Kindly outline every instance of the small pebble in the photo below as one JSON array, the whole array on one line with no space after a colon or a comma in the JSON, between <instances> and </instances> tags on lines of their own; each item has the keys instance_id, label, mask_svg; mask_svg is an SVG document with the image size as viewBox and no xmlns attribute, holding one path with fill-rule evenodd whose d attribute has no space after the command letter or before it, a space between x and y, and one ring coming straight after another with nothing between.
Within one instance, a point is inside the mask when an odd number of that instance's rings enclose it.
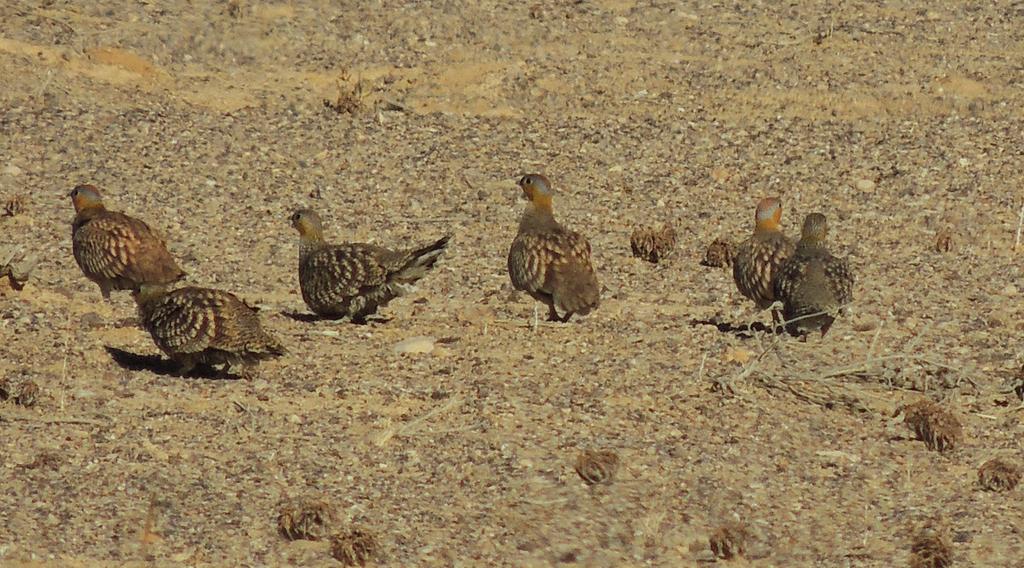
<instances>
[{"instance_id":1,"label":"small pebble","mask_svg":"<svg viewBox=\"0 0 1024 568\"><path fill-rule=\"evenodd\" d=\"M876 185L873 181L865 179L860 179L855 182L855 187L860 191L871 192L875 189Z\"/></svg>"},{"instance_id":2,"label":"small pebble","mask_svg":"<svg viewBox=\"0 0 1024 568\"><path fill-rule=\"evenodd\" d=\"M398 353L425 354L433 351L435 344L433 338L422 336L417 336L402 341L398 343L393 347L393 352Z\"/></svg>"}]
</instances>

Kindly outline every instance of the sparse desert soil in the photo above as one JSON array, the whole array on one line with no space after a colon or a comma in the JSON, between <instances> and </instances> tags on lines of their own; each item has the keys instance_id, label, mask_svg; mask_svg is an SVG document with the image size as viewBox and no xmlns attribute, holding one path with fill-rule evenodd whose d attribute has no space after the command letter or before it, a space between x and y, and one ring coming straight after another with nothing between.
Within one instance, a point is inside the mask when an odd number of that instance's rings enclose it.
<instances>
[{"instance_id":1,"label":"sparse desert soil","mask_svg":"<svg viewBox=\"0 0 1024 568\"><path fill-rule=\"evenodd\" d=\"M0 7L0 198L26 197L24 213L0 219L1 242L41 256L25 289L0 288L0 377L35 380L41 391L34 407L0 402L0 564L7 566L332 566L327 542L287 541L276 530L281 503L298 496L319 496L337 507L337 528L367 527L381 543L380 566L704 566L713 561L707 539L721 526L737 522L751 533L744 556L730 566L904 566L912 533L928 521L946 527L957 566L1021 566L1024 555L1022 488L1004 494L979 490L976 468L992 456L1024 462L1024 409L1011 387L1022 361L1022 250L1014 248L1024 184L1024 7L1018 2L685 2L610 0L517 2L117 2L6 1ZM105 189L108 206L145 218L164 232L193 283L229 289L261 307L263 320L292 351L247 379L181 378L167 371L149 337L130 323L135 307L126 292L107 303L79 271L70 252L71 187L87 181ZM808 340L719 330L768 317L738 297L728 271L700 266L706 244L721 236L739 242L751 229L754 203L764 195L782 195L789 234L811 210L829 215L834 251L849 256L858 276L855 307L825 338ZM286 218L299 205L319 209L332 239L405 246L453 233L451 250L415 294L392 302L381 321L364 326L296 319L304 310L296 279L297 240ZM504 260L522 208L516 177L536 169L552 178L560 220L590 236L603 288L603 305L589 318L532 330L533 303L509 285ZM932 452L893 416L899 406L926 397L939 401L963 420L964 438L952 452ZM630 257L628 238L634 225L674 223L680 240L674 257L656 266ZM614 483L587 487L573 470L577 454L584 449L614 449L622 462ZM395 354L393 345L420 335L437 344L428 354ZM951 251L934 250L941 231L954 235Z\"/></svg>"}]
</instances>

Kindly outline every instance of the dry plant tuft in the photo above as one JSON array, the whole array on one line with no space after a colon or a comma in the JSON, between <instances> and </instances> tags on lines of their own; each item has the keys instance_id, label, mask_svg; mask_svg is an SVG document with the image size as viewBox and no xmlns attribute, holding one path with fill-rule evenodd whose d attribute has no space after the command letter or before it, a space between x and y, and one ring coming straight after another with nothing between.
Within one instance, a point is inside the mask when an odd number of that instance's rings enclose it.
<instances>
[{"instance_id":1,"label":"dry plant tuft","mask_svg":"<svg viewBox=\"0 0 1024 568\"><path fill-rule=\"evenodd\" d=\"M744 554L750 535L748 528L744 524L736 522L730 522L721 526L713 532L709 538L709 545L713 554L718 558L725 559L731 559Z\"/></svg>"},{"instance_id":2,"label":"dry plant tuft","mask_svg":"<svg viewBox=\"0 0 1024 568\"><path fill-rule=\"evenodd\" d=\"M611 450L587 450L580 453L577 458L574 466L578 475L589 485L608 483L614 480L620 463L620 459L617 453Z\"/></svg>"},{"instance_id":3,"label":"dry plant tuft","mask_svg":"<svg viewBox=\"0 0 1024 568\"><path fill-rule=\"evenodd\" d=\"M241 18L243 13L242 0L227 0L226 10L228 15L233 18Z\"/></svg>"},{"instance_id":4,"label":"dry plant tuft","mask_svg":"<svg viewBox=\"0 0 1024 568\"><path fill-rule=\"evenodd\" d=\"M927 399L924 399L905 406L899 410L904 414L904 421L920 440L924 441L928 449L941 452L952 450L960 441L962 437L962 427L958 418L951 412L942 406Z\"/></svg>"},{"instance_id":5,"label":"dry plant tuft","mask_svg":"<svg viewBox=\"0 0 1024 568\"><path fill-rule=\"evenodd\" d=\"M30 407L35 405L40 394L40 390L37 384L31 380L25 380L20 385L14 399L15 404L26 407Z\"/></svg>"},{"instance_id":6,"label":"dry plant tuft","mask_svg":"<svg viewBox=\"0 0 1024 568\"><path fill-rule=\"evenodd\" d=\"M1021 468L1010 461L998 458L994 458L986 462L979 468L978 473L979 483L983 489L991 491L1009 491L1014 489L1020 482L1022 475Z\"/></svg>"},{"instance_id":7,"label":"dry plant tuft","mask_svg":"<svg viewBox=\"0 0 1024 568\"><path fill-rule=\"evenodd\" d=\"M4 207L4 216L15 217L25 212L27 208L27 198L22 195L14 195L6 200Z\"/></svg>"},{"instance_id":8,"label":"dry plant tuft","mask_svg":"<svg viewBox=\"0 0 1024 568\"><path fill-rule=\"evenodd\" d=\"M633 256L640 258L649 262L656 263L671 256L676 246L677 236L675 229L670 224L664 224L660 230L644 225L636 227L632 233L630 239Z\"/></svg>"},{"instance_id":9,"label":"dry plant tuft","mask_svg":"<svg viewBox=\"0 0 1024 568\"><path fill-rule=\"evenodd\" d=\"M360 528L353 528L333 535L330 540L331 548L331 555L345 566L363 566L380 552L377 540L370 531Z\"/></svg>"},{"instance_id":10,"label":"dry plant tuft","mask_svg":"<svg viewBox=\"0 0 1024 568\"><path fill-rule=\"evenodd\" d=\"M339 75L337 82L337 95L334 100L326 99L323 100L323 105L327 108L337 113L354 115L363 107L362 100L364 95L362 87L362 81L357 80L353 83L350 82L351 77L347 71L342 71Z\"/></svg>"},{"instance_id":11,"label":"dry plant tuft","mask_svg":"<svg viewBox=\"0 0 1024 568\"><path fill-rule=\"evenodd\" d=\"M21 406L29 407L33 406L37 403L41 390L35 382L29 379L24 379L19 382L13 381L9 378L2 378L0 381L0 402L9 401Z\"/></svg>"},{"instance_id":12,"label":"dry plant tuft","mask_svg":"<svg viewBox=\"0 0 1024 568\"><path fill-rule=\"evenodd\" d=\"M331 525L335 519L334 510L328 503L322 500L310 498L303 498L291 502L283 506L278 518L278 531L289 540L303 539L308 540L320 540L328 534Z\"/></svg>"},{"instance_id":13,"label":"dry plant tuft","mask_svg":"<svg viewBox=\"0 0 1024 568\"><path fill-rule=\"evenodd\" d=\"M715 268L723 268L732 266L735 255L735 248L733 244L726 240L718 238L709 245L705 253L704 258L701 263L702 265Z\"/></svg>"},{"instance_id":14,"label":"dry plant tuft","mask_svg":"<svg viewBox=\"0 0 1024 568\"><path fill-rule=\"evenodd\" d=\"M937 234L935 244L935 251L941 253L946 253L952 251L955 241L955 237L953 231L949 229L942 229Z\"/></svg>"},{"instance_id":15,"label":"dry plant tuft","mask_svg":"<svg viewBox=\"0 0 1024 568\"><path fill-rule=\"evenodd\" d=\"M953 553L951 542L945 530L930 523L919 529L912 539L911 545L910 568L945 568L952 565Z\"/></svg>"}]
</instances>

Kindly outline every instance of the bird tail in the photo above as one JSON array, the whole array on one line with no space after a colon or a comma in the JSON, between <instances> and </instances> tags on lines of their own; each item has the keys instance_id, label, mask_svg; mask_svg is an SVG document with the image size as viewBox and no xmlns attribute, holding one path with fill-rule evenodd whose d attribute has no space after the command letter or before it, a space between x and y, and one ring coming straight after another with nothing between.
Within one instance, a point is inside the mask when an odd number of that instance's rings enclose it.
<instances>
[{"instance_id":1,"label":"bird tail","mask_svg":"<svg viewBox=\"0 0 1024 568\"><path fill-rule=\"evenodd\" d=\"M563 314L567 313L585 315L598 307L600 303L600 286L593 272L575 270L573 274L567 274L559 280L560 284L555 290L553 295L556 309Z\"/></svg>"},{"instance_id":2,"label":"bird tail","mask_svg":"<svg viewBox=\"0 0 1024 568\"><path fill-rule=\"evenodd\" d=\"M423 277L433 267L437 260L445 250L452 235L447 235L433 243L409 252L406 257L406 261L402 265L392 276L392 280L404 284L411 284Z\"/></svg>"}]
</instances>

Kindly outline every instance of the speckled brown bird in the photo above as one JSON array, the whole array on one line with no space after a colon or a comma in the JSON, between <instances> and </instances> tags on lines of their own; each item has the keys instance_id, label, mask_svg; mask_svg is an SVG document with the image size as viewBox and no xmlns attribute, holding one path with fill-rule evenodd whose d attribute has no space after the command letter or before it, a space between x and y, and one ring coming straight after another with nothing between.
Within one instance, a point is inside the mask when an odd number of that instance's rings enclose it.
<instances>
[{"instance_id":1,"label":"speckled brown bird","mask_svg":"<svg viewBox=\"0 0 1024 568\"><path fill-rule=\"evenodd\" d=\"M300 209L291 216L291 222L300 235L298 275L302 296L309 309L318 315L331 318L348 318L357 323L363 323L367 317L395 298L411 292L416 282L425 276L446 249L450 235L420 248L403 250L393 250L369 244L357 243L329 244L324 241L321 219L317 213L308 209Z\"/></svg>"},{"instance_id":2,"label":"speckled brown bird","mask_svg":"<svg viewBox=\"0 0 1024 568\"><path fill-rule=\"evenodd\" d=\"M109 299L111 290L131 290L144 283L167 284L180 280L186 275L170 254L162 237L143 221L119 212L106 210L99 190L92 185L79 185L72 190L70 194L76 213L72 228L73 254L84 275L98 285L104 298Z\"/></svg>"},{"instance_id":3,"label":"speckled brown bird","mask_svg":"<svg viewBox=\"0 0 1024 568\"><path fill-rule=\"evenodd\" d=\"M575 314L585 315L598 307L600 302L600 288L591 260L591 246L587 239L577 232L566 229L555 220L552 209L552 192L549 180L541 174L527 174L517 183L529 201L520 222L518 233L511 246L508 258L508 269L513 286L526 292L549 308L549 320L566 322Z\"/></svg>"},{"instance_id":4,"label":"speckled brown bird","mask_svg":"<svg viewBox=\"0 0 1024 568\"><path fill-rule=\"evenodd\" d=\"M738 289L743 296L754 301L759 311L769 307L774 303L773 277L779 266L793 253L794 245L782 232L780 226L782 207L779 198L770 197L760 201L755 211L755 228L753 234L738 246L733 261L733 277ZM777 319L777 314L773 313L773 320Z\"/></svg>"},{"instance_id":5,"label":"speckled brown bird","mask_svg":"<svg viewBox=\"0 0 1024 568\"><path fill-rule=\"evenodd\" d=\"M197 364L224 365L220 374L226 374L231 366L240 364L248 368L261 361L285 355L286 349L278 340L263 329L257 314L258 309L244 302L229 292L210 288L190 287L169 290L165 284L143 284L133 292L143 327L150 333L155 344L174 361L180 364L180 374L188 374Z\"/></svg>"},{"instance_id":6,"label":"speckled brown bird","mask_svg":"<svg viewBox=\"0 0 1024 568\"><path fill-rule=\"evenodd\" d=\"M826 217L819 213L811 213L805 218L800 239L792 256L784 262L777 272L774 284L775 296L783 302L783 316L788 321L801 318L787 325L791 333L804 336L811 331L820 329L822 337L827 333L837 314L845 313L845 306L853 300L854 277L847 260L835 257L825 248L828 228Z\"/></svg>"}]
</instances>

